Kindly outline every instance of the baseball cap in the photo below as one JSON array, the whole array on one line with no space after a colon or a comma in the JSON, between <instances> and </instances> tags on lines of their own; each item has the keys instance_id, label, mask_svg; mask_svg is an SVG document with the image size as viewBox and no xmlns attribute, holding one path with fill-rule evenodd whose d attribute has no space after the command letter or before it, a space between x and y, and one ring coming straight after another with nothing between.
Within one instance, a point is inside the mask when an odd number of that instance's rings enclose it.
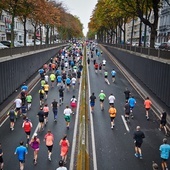
<instances>
[{"instance_id":1,"label":"baseball cap","mask_svg":"<svg viewBox=\"0 0 170 170\"><path fill-rule=\"evenodd\" d=\"M34 132L34 136L37 136L39 134L35 133Z\"/></svg>"},{"instance_id":2,"label":"baseball cap","mask_svg":"<svg viewBox=\"0 0 170 170\"><path fill-rule=\"evenodd\" d=\"M103 92L103 90L100 91Z\"/></svg>"}]
</instances>

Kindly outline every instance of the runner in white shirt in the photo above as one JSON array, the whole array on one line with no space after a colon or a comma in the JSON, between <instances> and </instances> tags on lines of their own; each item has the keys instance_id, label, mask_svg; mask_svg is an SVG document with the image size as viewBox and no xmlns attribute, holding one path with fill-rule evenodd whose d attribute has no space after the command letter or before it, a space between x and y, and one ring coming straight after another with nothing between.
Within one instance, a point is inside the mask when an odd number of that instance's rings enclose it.
<instances>
[{"instance_id":1,"label":"runner in white shirt","mask_svg":"<svg viewBox=\"0 0 170 170\"><path fill-rule=\"evenodd\" d=\"M16 109L17 115L17 117L19 113L20 115L20 109L22 105L22 100L20 98L16 98L18 99L14 99L16 100L14 101Z\"/></svg>"},{"instance_id":2,"label":"runner in white shirt","mask_svg":"<svg viewBox=\"0 0 170 170\"><path fill-rule=\"evenodd\" d=\"M110 94L109 98L108 96L109 104L113 106L114 106L115 96L112 94Z\"/></svg>"},{"instance_id":3,"label":"runner in white shirt","mask_svg":"<svg viewBox=\"0 0 170 170\"><path fill-rule=\"evenodd\" d=\"M102 62L103 68L104 70L106 65L106 60L104 58Z\"/></svg>"},{"instance_id":4,"label":"runner in white shirt","mask_svg":"<svg viewBox=\"0 0 170 170\"><path fill-rule=\"evenodd\" d=\"M47 75L45 75L45 81L48 83L49 76Z\"/></svg>"},{"instance_id":5,"label":"runner in white shirt","mask_svg":"<svg viewBox=\"0 0 170 170\"><path fill-rule=\"evenodd\" d=\"M73 89L75 89L76 79L74 76L71 80L71 82Z\"/></svg>"},{"instance_id":6,"label":"runner in white shirt","mask_svg":"<svg viewBox=\"0 0 170 170\"><path fill-rule=\"evenodd\" d=\"M70 118L72 111L69 107L70 106L65 106L67 107L63 110L65 111L63 112L66 123L67 129L69 129L70 122Z\"/></svg>"}]
</instances>

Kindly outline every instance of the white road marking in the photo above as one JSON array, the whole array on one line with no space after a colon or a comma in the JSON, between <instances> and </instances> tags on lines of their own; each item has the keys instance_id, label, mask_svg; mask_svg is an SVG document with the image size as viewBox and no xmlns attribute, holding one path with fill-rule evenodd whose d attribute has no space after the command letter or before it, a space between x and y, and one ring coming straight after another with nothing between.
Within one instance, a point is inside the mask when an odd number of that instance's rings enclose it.
<instances>
[{"instance_id":1,"label":"white road marking","mask_svg":"<svg viewBox=\"0 0 170 170\"><path fill-rule=\"evenodd\" d=\"M127 131L130 132L129 128L123 115L121 115L123 122Z\"/></svg>"},{"instance_id":2,"label":"white road marking","mask_svg":"<svg viewBox=\"0 0 170 170\"><path fill-rule=\"evenodd\" d=\"M90 105L89 104L90 116L91 130L91 134L92 146L92 150L93 160L92 158L93 162L93 169L96 170L97 170L97 165L96 152L95 143L94 130L93 117L90 109ZM91 94L90 82L89 75L89 71L87 67L87 74L88 80L89 94Z\"/></svg>"}]
</instances>

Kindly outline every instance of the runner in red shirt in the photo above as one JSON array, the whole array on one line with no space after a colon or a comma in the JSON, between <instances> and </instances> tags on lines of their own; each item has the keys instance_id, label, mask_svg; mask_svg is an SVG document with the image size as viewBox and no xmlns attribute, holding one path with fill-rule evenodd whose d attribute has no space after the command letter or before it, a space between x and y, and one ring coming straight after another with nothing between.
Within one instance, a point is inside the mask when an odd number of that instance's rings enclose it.
<instances>
[{"instance_id":1,"label":"runner in red shirt","mask_svg":"<svg viewBox=\"0 0 170 170\"><path fill-rule=\"evenodd\" d=\"M98 72L98 68L99 66L97 62L96 62L94 66L96 74Z\"/></svg>"},{"instance_id":2,"label":"runner in red shirt","mask_svg":"<svg viewBox=\"0 0 170 170\"><path fill-rule=\"evenodd\" d=\"M27 136L27 142L26 147L28 147L30 136L31 131L32 127L32 123L31 122L28 118L28 116L23 123L22 127L24 130Z\"/></svg>"}]
</instances>

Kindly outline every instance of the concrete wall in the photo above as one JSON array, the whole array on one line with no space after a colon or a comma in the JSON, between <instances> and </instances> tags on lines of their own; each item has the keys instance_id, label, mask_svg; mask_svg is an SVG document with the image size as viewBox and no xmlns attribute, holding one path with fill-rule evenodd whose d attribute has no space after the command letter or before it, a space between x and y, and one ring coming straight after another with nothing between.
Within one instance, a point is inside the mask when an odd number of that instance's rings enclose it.
<instances>
[{"instance_id":1,"label":"concrete wall","mask_svg":"<svg viewBox=\"0 0 170 170\"><path fill-rule=\"evenodd\" d=\"M16 89L20 87L22 83L29 79L34 73L38 71L39 68L43 66L43 64L47 62L50 58L55 56L56 54L62 47L61 46L55 48L40 52L28 55L27 55L13 59L2 61L0 59L0 104L13 93Z\"/></svg>"},{"instance_id":2,"label":"concrete wall","mask_svg":"<svg viewBox=\"0 0 170 170\"><path fill-rule=\"evenodd\" d=\"M119 60L124 66L124 67L132 73L132 75L136 76L139 80L142 83L147 87L164 103L169 107L170 107L170 64L165 63L158 61L157 61L143 57L124 51L120 49L109 46L105 46L105 48Z\"/></svg>"}]
</instances>

